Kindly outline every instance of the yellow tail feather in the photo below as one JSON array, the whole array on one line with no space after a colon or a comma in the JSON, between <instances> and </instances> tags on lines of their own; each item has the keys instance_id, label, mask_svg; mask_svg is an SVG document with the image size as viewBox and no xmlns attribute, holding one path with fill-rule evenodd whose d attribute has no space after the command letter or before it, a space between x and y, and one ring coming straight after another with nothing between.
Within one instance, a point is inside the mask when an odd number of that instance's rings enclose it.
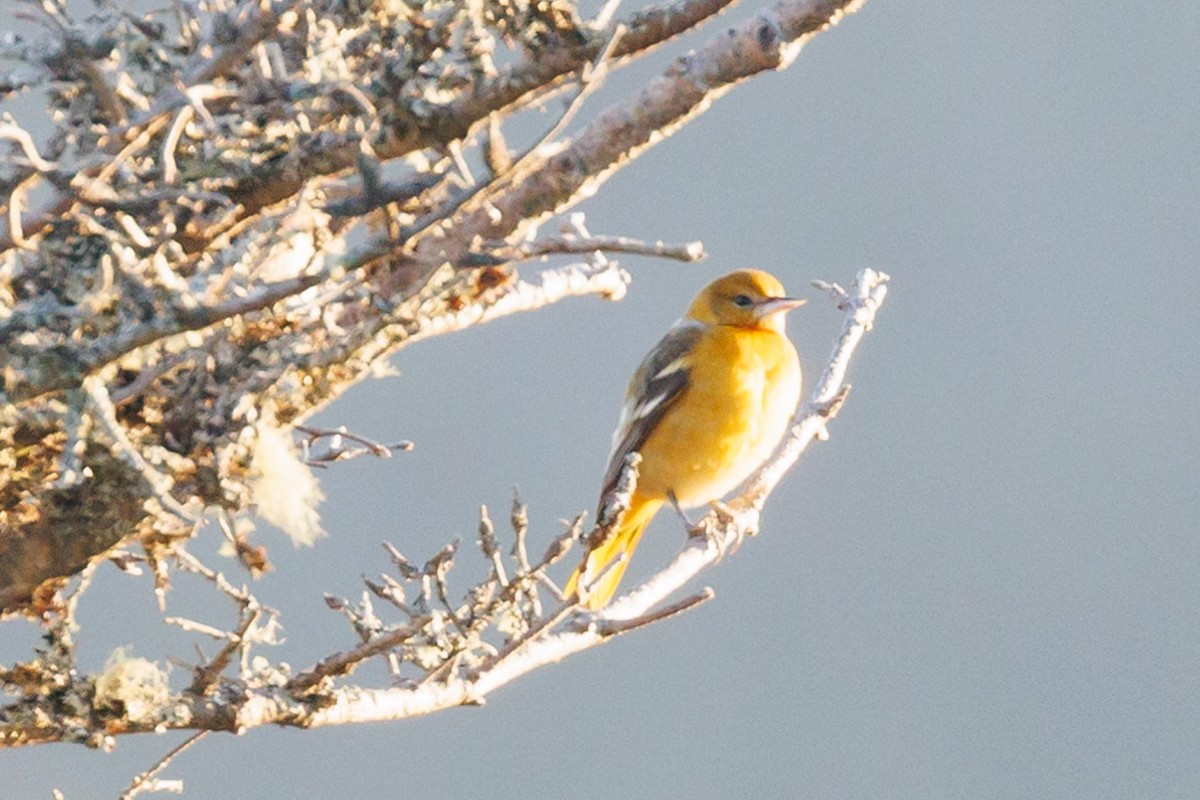
<instances>
[{"instance_id":1,"label":"yellow tail feather","mask_svg":"<svg viewBox=\"0 0 1200 800\"><path fill-rule=\"evenodd\" d=\"M646 498L635 493L618 527L607 540L588 553L584 561L571 576L565 588L565 593L569 598L575 591L584 573L594 585L584 586L591 592L582 605L594 611L606 605L615 593L618 586L644 530L662 504L663 500ZM619 563L612 563L620 559Z\"/></svg>"}]
</instances>

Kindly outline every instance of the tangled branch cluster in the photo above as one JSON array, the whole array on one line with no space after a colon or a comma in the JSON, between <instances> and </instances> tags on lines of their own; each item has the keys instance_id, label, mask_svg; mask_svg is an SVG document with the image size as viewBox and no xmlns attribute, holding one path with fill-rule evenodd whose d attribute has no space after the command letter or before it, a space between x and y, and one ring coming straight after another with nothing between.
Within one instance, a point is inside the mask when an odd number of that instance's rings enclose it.
<instances>
[{"instance_id":1,"label":"tangled branch cluster","mask_svg":"<svg viewBox=\"0 0 1200 800\"><path fill-rule=\"evenodd\" d=\"M461 602L454 601L447 581L459 548L457 539L420 566L412 563L390 544L385 546L399 578L384 574L378 581L364 579L369 591L358 604L327 595L326 604L345 615L364 646L330 658L294 678L289 684L292 689L309 689L329 677L346 673L361 660L386 651L393 685L410 687L484 670L533 630L546 628L541 592L548 592L556 605L564 600L561 592L546 573L547 568L561 560L580 536L583 518L577 517L534 564L530 562L526 548L527 510L515 497L509 519L515 536L509 553L503 553L486 507L482 507L477 542L489 572L480 582L471 586ZM404 616L402 624L385 625L375 612L370 596L384 600ZM404 671L405 664L419 672L415 677Z\"/></svg>"},{"instance_id":2,"label":"tangled branch cluster","mask_svg":"<svg viewBox=\"0 0 1200 800\"><path fill-rule=\"evenodd\" d=\"M256 1L180 4L170 20L107 9L77 21L61 3L29 3L26 14L46 31L37 41L6 37L3 54L24 60L25 71L0 83L10 92L45 84L55 131L43 149L11 119L0 126L14 153L0 168L0 193L8 202L0 243L0 610L32 610L47 602L60 581L121 541L136 536L153 549L187 533L207 507L239 513L255 502L252 460L263 428L296 423L376 368L384 354L414 341L577 294L622 295L626 278L602 257L522 282L516 265L554 253L635 252L694 261L701 248L592 236L576 219L561 237L530 241L536 222L580 197L587 172L544 185L528 178L547 173L561 125L517 155L504 142L503 126L513 114L574 84L576 100L597 83L609 63L635 56L717 12L724 3L707 0L650 8L604 30L584 25L565 3L309 3Z\"/></svg>"},{"instance_id":3,"label":"tangled branch cluster","mask_svg":"<svg viewBox=\"0 0 1200 800\"><path fill-rule=\"evenodd\" d=\"M46 626L45 643L32 660L0 670L0 687L19 699L0 708L0 743L12 746L48 741L73 741L110 750L118 734L176 728L240 730L269 722L298 725L319 724L317 714L336 704L340 691L334 681L370 659L382 658L389 668L391 688L412 694L434 685L473 679L491 669L523 645L563 621L571 609L545 570L562 559L581 535L582 515L565 528L536 563L530 561L526 547L528 517L524 505L515 496L508 520L514 533L512 548L502 548L486 508L482 508L476 543L488 572L458 600L449 580L459 546L456 540L422 564L412 563L391 544L385 546L395 573L363 579L368 590L357 603L326 595L327 606L344 615L362 644L330 656L299 673L256 653L258 648L280 644L277 612L262 604L246 587L235 586L220 572L207 566L180 544L170 554L173 570L198 574L235 604L237 621L227 630L182 617L166 617L165 622L220 643L217 652L185 667L192 678L182 692L171 695L168 677L156 664L118 651L102 672L93 676L77 668L74 637L76 609L92 577L89 569ZM123 552L116 555L127 570L137 570L145 557ZM389 621L376 612L372 598L386 602L400 619ZM547 593L555 613L546 615L541 594ZM271 699L269 719L262 704L250 701Z\"/></svg>"}]
</instances>

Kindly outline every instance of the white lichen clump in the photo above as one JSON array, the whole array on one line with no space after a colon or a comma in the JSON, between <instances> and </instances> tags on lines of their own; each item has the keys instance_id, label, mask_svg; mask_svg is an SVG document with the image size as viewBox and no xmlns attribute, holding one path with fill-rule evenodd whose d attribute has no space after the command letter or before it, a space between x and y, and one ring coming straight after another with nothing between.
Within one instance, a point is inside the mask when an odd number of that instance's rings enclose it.
<instances>
[{"instance_id":1,"label":"white lichen clump","mask_svg":"<svg viewBox=\"0 0 1200 800\"><path fill-rule=\"evenodd\" d=\"M312 546L316 539L327 534L322 528L316 506L325 499L310 468L301 461L293 448L290 435L274 426L266 414L256 425L257 435L250 468L250 487L258 515L280 528L288 535L296 546Z\"/></svg>"},{"instance_id":2,"label":"white lichen clump","mask_svg":"<svg viewBox=\"0 0 1200 800\"><path fill-rule=\"evenodd\" d=\"M110 656L103 671L96 680L93 704L95 708L117 711L130 721L141 723L155 721L166 706L170 697L167 674L156 663L143 658L131 657L124 648L118 648Z\"/></svg>"}]
</instances>

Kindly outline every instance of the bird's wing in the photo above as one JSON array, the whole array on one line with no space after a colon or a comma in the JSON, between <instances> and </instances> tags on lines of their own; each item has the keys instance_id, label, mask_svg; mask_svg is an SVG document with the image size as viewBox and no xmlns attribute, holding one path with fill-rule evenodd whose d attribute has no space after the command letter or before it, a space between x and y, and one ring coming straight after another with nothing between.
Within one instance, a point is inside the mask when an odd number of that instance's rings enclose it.
<instances>
[{"instance_id":1,"label":"bird's wing","mask_svg":"<svg viewBox=\"0 0 1200 800\"><path fill-rule=\"evenodd\" d=\"M705 329L704 324L688 320L681 320L673 326L647 355L630 380L616 430L601 493L602 499L613 489L619 477L627 455L640 449L668 408L678 400L688 385L692 354Z\"/></svg>"}]
</instances>

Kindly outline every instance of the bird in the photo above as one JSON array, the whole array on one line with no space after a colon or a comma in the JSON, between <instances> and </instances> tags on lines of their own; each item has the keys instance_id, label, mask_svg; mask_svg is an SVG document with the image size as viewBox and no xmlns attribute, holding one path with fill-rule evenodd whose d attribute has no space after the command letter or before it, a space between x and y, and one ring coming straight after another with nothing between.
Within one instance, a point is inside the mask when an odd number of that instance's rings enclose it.
<instances>
[{"instance_id":1,"label":"bird","mask_svg":"<svg viewBox=\"0 0 1200 800\"><path fill-rule=\"evenodd\" d=\"M785 330L785 314L806 301L787 296L780 281L768 272L744 268L715 279L698 293L684 314L645 357L629 381L601 488L600 508L619 482L628 455L637 452L641 458L636 483L623 518L603 540L589 542L590 549L565 586L564 594L594 612L611 600L646 526L664 504L669 502L683 516L683 510L717 502L740 484L767 459L783 437L799 402L802 381L800 359Z\"/></svg>"}]
</instances>

